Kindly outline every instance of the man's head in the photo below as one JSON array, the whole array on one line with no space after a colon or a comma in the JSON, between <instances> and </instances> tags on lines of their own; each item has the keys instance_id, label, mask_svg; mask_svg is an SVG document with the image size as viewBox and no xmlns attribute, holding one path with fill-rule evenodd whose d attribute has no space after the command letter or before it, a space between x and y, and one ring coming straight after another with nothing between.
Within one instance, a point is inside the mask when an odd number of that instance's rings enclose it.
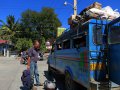
<instances>
[{"instance_id":1,"label":"man's head","mask_svg":"<svg viewBox=\"0 0 120 90\"><path fill-rule=\"evenodd\" d=\"M39 49L40 45L39 41L37 40L36 39L33 43L33 45L35 49Z\"/></svg>"}]
</instances>

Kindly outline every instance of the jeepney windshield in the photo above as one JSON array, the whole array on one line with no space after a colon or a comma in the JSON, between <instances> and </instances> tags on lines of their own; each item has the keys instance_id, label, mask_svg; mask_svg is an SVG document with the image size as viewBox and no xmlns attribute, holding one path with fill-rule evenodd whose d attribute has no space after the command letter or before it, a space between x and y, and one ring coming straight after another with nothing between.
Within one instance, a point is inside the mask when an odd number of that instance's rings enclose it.
<instances>
[{"instance_id":1,"label":"jeepney windshield","mask_svg":"<svg viewBox=\"0 0 120 90\"><path fill-rule=\"evenodd\" d=\"M111 44L115 44L120 43L120 25L118 26L111 26L109 29L110 31L108 35L108 43Z\"/></svg>"}]
</instances>

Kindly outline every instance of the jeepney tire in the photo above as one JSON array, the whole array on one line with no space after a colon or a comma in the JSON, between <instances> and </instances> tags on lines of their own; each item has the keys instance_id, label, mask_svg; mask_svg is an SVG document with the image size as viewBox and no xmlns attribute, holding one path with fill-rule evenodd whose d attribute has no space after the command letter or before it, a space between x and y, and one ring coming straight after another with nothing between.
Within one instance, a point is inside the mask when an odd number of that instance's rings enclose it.
<instances>
[{"instance_id":1,"label":"jeepney tire","mask_svg":"<svg viewBox=\"0 0 120 90\"><path fill-rule=\"evenodd\" d=\"M76 84L72 79L71 75L67 72L65 74L65 89L68 90L77 90L76 85Z\"/></svg>"}]
</instances>

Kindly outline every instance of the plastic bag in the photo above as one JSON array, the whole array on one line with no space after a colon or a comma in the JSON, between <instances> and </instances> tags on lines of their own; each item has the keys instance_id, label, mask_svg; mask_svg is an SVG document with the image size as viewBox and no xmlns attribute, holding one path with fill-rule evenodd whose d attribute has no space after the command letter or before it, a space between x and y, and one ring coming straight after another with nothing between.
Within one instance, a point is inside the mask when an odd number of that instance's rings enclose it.
<instances>
[{"instance_id":1,"label":"plastic bag","mask_svg":"<svg viewBox=\"0 0 120 90\"><path fill-rule=\"evenodd\" d=\"M87 11L86 12L87 15L93 18L97 18L106 19L112 20L117 18L120 17L120 13L116 10L118 9L113 10L110 6L107 6L101 9L101 10L96 8L92 8Z\"/></svg>"},{"instance_id":2,"label":"plastic bag","mask_svg":"<svg viewBox=\"0 0 120 90\"><path fill-rule=\"evenodd\" d=\"M107 19L108 18L114 19L119 17L120 15L120 13L116 10L118 9L114 10L109 6L105 6L107 7L102 8L102 11L104 11L104 15Z\"/></svg>"},{"instance_id":3,"label":"plastic bag","mask_svg":"<svg viewBox=\"0 0 120 90\"><path fill-rule=\"evenodd\" d=\"M104 13L105 12L101 10L96 8L93 8L89 10L91 12L96 14L103 15Z\"/></svg>"}]
</instances>

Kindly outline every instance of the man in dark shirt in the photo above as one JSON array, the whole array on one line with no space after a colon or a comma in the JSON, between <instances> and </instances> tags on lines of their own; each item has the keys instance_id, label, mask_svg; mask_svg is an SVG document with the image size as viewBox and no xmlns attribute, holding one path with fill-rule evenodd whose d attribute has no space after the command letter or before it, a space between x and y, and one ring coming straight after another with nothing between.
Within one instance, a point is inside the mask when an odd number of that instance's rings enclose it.
<instances>
[{"instance_id":1,"label":"man in dark shirt","mask_svg":"<svg viewBox=\"0 0 120 90\"><path fill-rule=\"evenodd\" d=\"M41 86L42 85L39 80L39 76L38 69L37 62L39 59L39 52L38 52L40 45L39 41L35 40L33 44L33 47L28 50L28 54L30 61L30 72L32 81L34 82L34 77L35 75L36 84L37 86Z\"/></svg>"}]
</instances>

